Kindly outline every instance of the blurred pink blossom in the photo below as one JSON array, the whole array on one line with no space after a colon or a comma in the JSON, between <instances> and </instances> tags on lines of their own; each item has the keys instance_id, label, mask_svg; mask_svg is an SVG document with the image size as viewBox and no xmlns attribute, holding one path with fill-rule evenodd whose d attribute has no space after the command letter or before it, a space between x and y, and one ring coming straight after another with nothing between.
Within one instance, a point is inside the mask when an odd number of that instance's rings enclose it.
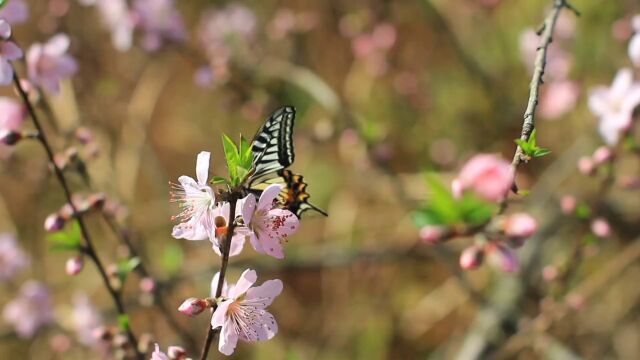
<instances>
[{"instance_id":1,"label":"blurred pink blossom","mask_svg":"<svg viewBox=\"0 0 640 360\"><path fill-rule=\"evenodd\" d=\"M492 154L478 154L473 157L464 165L456 179L457 185L461 190L466 190L470 189L483 199L494 202L499 201L506 196L513 183L513 174L510 165L507 161L496 155Z\"/></svg>"},{"instance_id":2,"label":"blurred pink blossom","mask_svg":"<svg viewBox=\"0 0 640 360\"><path fill-rule=\"evenodd\" d=\"M385 74L388 69L387 53L392 48L396 41L396 29L391 23L382 23L375 26L370 33L362 33L355 35L352 39L352 51L355 58L362 61L367 72L372 76L379 76Z\"/></svg>"},{"instance_id":3,"label":"blurred pink blossom","mask_svg":"<svg viewBox=\"0 0 640 360\"><path fill-rule=\"evenodd\" d=\"M545 71L548 82L566 80L573 64L573 59L570 53L560 47L560 42L554 42L549 45L547 55L547 63ZM530 72L533 72L535 61L540 43L540 38L533 28L529 28L522 32L519 39L521 55L523 60Z\"/></svg>"},{"instance_id":4,"label":"blurred pink blossom","mask_svg":"<svg viewBox=\"0 0 640 360\"><path fill-rule=\"evenodd\" d=\"M501 244L497 243L491 243L486 246L487 258L489 263L497 268L502 271L508 273L512 273L517 271L519 267L519 263L518 259L516 255L512 250L505 246Z\"/></svg>"},{"instance_id":5,"label":"blurred pink blossom","mask_svg":"<svg viewBox=\"0 0 640 360\"><path fill-rule=\"evenodd\" d=\"M9 0L0 10L0 19L3 19L9 23L13 25L23 23L28 19L29 15L29 10L27 5L24 0Z\"/></svg>"},{"instance_id":6,"label":"blurred pink blossom","mask_svg":"<svg viewBox=\"0 0 640 360\"><path fill-rule=\"evenodd\" d=\"M577 201L575 197L570 195L566 195L562 197L560 201L560 205L561 209L564 214L569 215L575 210L577 205Z\"/></svg>"},{"instance_id":7,"label":"blurred pink blossom","mask_svg":"<svg viewBox=\"0 0 640 360\"><path fill-rule=\"evenodd\" d=\"M277 10L271 21L267 26L267 33L269 37L275 40L279 40L285 38L290 34L295 33L300 33L308 31L314 28L318 22L318 17L313 12L294 12L293 10L286 8Z\"/></svg>"},{"instance_id":8,"label":"blurred pink blossom","mask_svg":"<svg viewBox=\"0 0 640 360\"><path fill-rule=\"evenodd\" d=\"M591 110L599 119L599 131L605 142L609 145L616 145L622 133L630 128L632 121L632 115L634 110L640 103L640 83L634 81L632 69L627 68L619 70L611 86L599 86L591 90L589 97L589 106Z\"/></svg>"},{"instance_id":9,"label":"blurred pink blossom","mask_svg":"<svg viewBox=\"0 0 640 360\"><path fill-rule=\"evenodd\" d=\"M155 349L151 355L151 360L170 360L170 359L167 354L166 354L161 351L160 350L159 346L156 342L155 347Z\"/></svg>"},{"instance_id":10,"label":"blurred pink blossom","mask_svg":"<svg viewBox=\"0 0 640 360\"><path fill-rule=\"evenodd\" d=\"M598 166L612 159L614 155L613 150L609 147L605 146L601 146L595 150L592 156L592 159L595 165Z\"/></svg>"},{"instance_id":11,"label":"blurred pink blossom","mask_svg":"<svg viewBox=\"0 0 640 360\"><path fill-rule=\"evenodd\" d=\"M550 82L546 85L540 101L540 113L542 117L549 119L556 119L567 113L575 107L580 91L578 84L576 82L568 80Z\"/></svg>"},{"instance_id":12,"label":"blurred pink blossom","mask_svg":"<svg viewBox=\"0 0 640 360\"><path fill-rule=\"evenodd\" d=\"M611 236L612 231L608 221L602 217L598 217L598 218L593 219L591 223L591 230L593 234L600 238L606 238L610 236Z\"/></svg>"},{"instance_id":13,"label":"blurred pink blossom","mask_svg":"<svg viewBox=\"0 0 640 360\"><path fill-rule=\"evenodd\" d=\"M252 231L250 235L250 240L252 245L257 252L264 253L279 259L285 258L282 243L286 241L287 237L297 231L299 224L298 217L289 210L283 209L273 208L274 201L282 190L283 186L279 184L272 184L263 191L257 203L254 196L250 194L244 201L242 205L242 216L245 223Z\"/></svg>"},{"instance_id":14,"label":"blurred pink blossom","mask_svg":"<svg viewBox=\"0 0 640 360\"><path fill-rule=\"evenodd\" d=\"M47 288L41 283L34 281L30 281L23 284L20 289L18 296L7 304L3 310L3 316L5 321L13 325L18 336L25 338L31 338L39 328L53 321L53 315L52 302Z\"/></svg>"},{"instance_id":15,"label":"blurred pink blossom","mask_svg":"<svg viewBox=\"0 0 640 360\"><path fill-rule=\"evenodd\" d=\"M182 42L186 40L186 29L180 12L176 9L174 0L135 0L132 9L134 18L137 22L137 25L144 31L143 48L149 51L154 51L159 49L162 45L164 40L176 42Z\"/></svg>"},{"instance_id":16,"label":"blurred pink blossom","mask_svg":"<svg viewBox=\"0 0 640 360\"><path fill-rule=\"evenodd\" d=\"M634 65L640 67L640 14L633 17L632 22L631 22L634 33L629 42L628 49L628 53L631 60Z\"/></svg>"},{"instance_id":17,"label":"blurred pink blossom","mask_svg":"<svg viewBox=\"0 0 640 360\"><path fill-rule=\"evenodd\" d=\"M433 244L437 243L442 240L444 236L448 231L447 229L441 226L433 225L428 225L421 228L419 232L419 235L422 240L423 241L428 244Z\"/></svg>"},{"instance_id":18,"label":"blurred pink blossom","mask_svg":"<svg viewBox=\"0 0 640 360\"><path fill-rule=\"evenodd\" d=\"M14 73L13 68L10 62L18 59L23 56L23 52L14 42L9 40L12 32L11 27L8 22L3 19L0 19L0 85L9 85L13 80L13 75Z\"/></svg>"},{"instance_id":19,"label":"blurred pink blossom","mask_svg":"<svg viewBox=\"0 0 640 360\"><path fill-rule=\"evenodd\" d=\"M11 98L4 97L0 97L0 129L5 129L16 130L20 129L26 118L27 113L26 109L22 103L18 101Z\"/></svg>"},{"instance_id":20,"label":"blurred pink blossom","mask_svg":"<svg viewBox=\"0 0 640 360\"><path fill-rule=\"evenodd\" d=\"M71 55L67 54L70 44L70 40L68 36L64 34L59 34L52 37L46 44L34 43L29 49L26 55L29 78L33 83L41 86L48 91L54 94L58 93L60 89L60 81L73 75L77 70L77 64L75 60Z\"/></svg>"},{"instance_id":21,"label":"blurred pink blossom","mask_svg":"<svg viewBox=\"0 0 640 360\"><path fill-rule=\"evenodd\" d=\"M130 49L133 41L134 21L134 17L125 0L93 0L89 5L97 5L98 10L105 24L109 29L111 33L111 39L115 48L120 51L126 51Z\"/></svg>"},{"instance_id":22,"label":"blurred pink blossom","mask_svg":"<svg viewBox=\"0 0 640 360\"><path fill-rule=\"evenodd\" d=\"M73 309L71 316L74 330L78 341L82 344L88 346L95 345L99 340L94 335L95 331L104 325L102 317L100 313L92 304L89 298L86 294L79 293L74 295L72 299Z\"/></svg>"},{"instance_id":23,"label":"blurred pink blossom","mask_svg":"<svg viewBox=\"0 0 640 360\"><path fill-rule=\"evenodd\" d=\"M461 267L466 270L470 270L478 268L483 263L484 255L484 250L482 246L475 244L464 249L461 254L459 258L459 263Z\"/></svg>"},{"instance_id":24,"label":"blurred pink blossom","mask_svg":"<svg viewBox=\"0 0 640 360\"><path fill-rule=\"evenodd\" d=\"M504 221L504 231L506 235L510 237L523 238L527 238L533 235L537 230L537 220L530 215L526 213L516 213L508 216Z\"/></svg>"},{"instance_id":25,"label":"blurred pink blossom","mask_svg":"<svg viewBox=\"0 0 640 360\"><path fill-rule=\"evenodd\" d=\"M580 172L584 175L589 175L593 174L595 168L595 164L593 162L592 158L587 156L584 156L578 159L578 168Z\"/></svg>"},{"instance_id":26,"label":"blurred pink blossom","mask_svg":"<svg viewBox=\"0 0 640 360\"><path fill-rule=\"evenodd\" d=\"M0 283L11 279L20 271L29 266L30 262L28 255L18 246L17 239L12 234L6 233L2 233L0 236Z\"/></svg>"},{"instance_id":27,"label":"blurred pink blossom","mask_svg":"<svg viewBox=\"0 0 640 360\"><path fill-rule=\"evenodd\" d=\"M247 269L242 274L236 285L224 286L220 302L211 319L211 328L221 327L219 343L219 351L226 355L231 355L235 350L238 340L247 342L264 341L272 338L278 333L278 327L274 317L266 309L282 291L283 287L282 281L277 279L265 281L261 286L251 287L257 280L256 271ZM218 284L220 274L216 274L212 281L211 293L214 297Z\"/></svg>"},{"instance_id":28,"label":"blurred pink blossom","mask_svg":"<svg viewBox=\"0 0 640 360\"><path fill-rule=\"evenodd\" d=\"M65 272L69 275L74 276L80 273L82 270L84 266L84 262L81 256L75 256L70 258L66 261L65 268Z\"/></svg>"},{"instance_id":29,"label":"blurred pink blossom","mask_svg":"<svg viewBox=\"0 0 640 360\"><path fill-rule=\"evenodd\" d=\"M545 281L551 281L555 280L558 276L559 272L557 267L553 265L548 265L543 267L542 272L542 276Z\"/></svg>"}]
</instances>

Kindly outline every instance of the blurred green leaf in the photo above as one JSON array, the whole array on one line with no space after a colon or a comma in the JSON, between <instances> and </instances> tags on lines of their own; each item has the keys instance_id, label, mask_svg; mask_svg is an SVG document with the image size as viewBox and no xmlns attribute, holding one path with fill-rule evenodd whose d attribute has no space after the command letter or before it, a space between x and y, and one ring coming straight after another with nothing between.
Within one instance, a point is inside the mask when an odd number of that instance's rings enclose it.
<instances>
[{"instance_id":1,"label":"blurred green leaf","mask_svg":"<svg viewBox=\"0 0 640 360\"><path fill-rule=\"evenodd\" d=\"M449 188L444 185L437 177L435 174L426 174L425 179L428 187L431 191L431 196L429 199L429 208L432 216L440 220L442 224L450 224L460 220L460 217L457 208L456 200L453 197Z\"/></svg>"},{"instance_id":2,"label":"blurred green leaf","mask_svg":"<svg viewBox=\"0 0 640 360\"><path fill-rule=\"evenodd\" d=\"M4 7L6 5L7 1L8 0L0 0L0 8Z\"/></svg>"},{"instance_id":3,"label":"blurred green leaf","mask_svg":"<svg viewBox=\"0 0 640 360\"><path fill-rule=\"evenodd\" d=\"M580 203L576 208L575 213L578 218L583 219L585 220L590 218L591 214L591 210L589 206L588 205L584 203Z\"/></svg>"},{"instance_id":4,"label":"blurred green leaf","mask_svg":"<svg viewBox=\"0 0 640 360\"><path fill-rule=\"evenodd\" d=\"M176 244L170 244L164 248L164 251L162 255L162 266L164 270L171 274L177 272L181 268L183 263L184 253L181 247Z\"/></svg>"},{"instance_id":5,"label":"blurred green leaf","mask_svg":"<svg viewBox=\"0 0 640 360\"><path fill-rule=\"evenodd\" d=\"M117 318L118 324L120 328L124 331L128 331L130 328L130 324L129 317L125 314L119 314Z\"/></svg>"},{"instance_id":6,"label":"blurred green leaf","mask_svg":"<svg viewBox=\"0 0 640 360\"><path fill-rule=\"evenodd\" d=\"M476 225L480 225L485 223L490 220L497 210L497 205L495 204L484 202L472 194L465 194L458 206L463 222L467 224Z\"/></svg>"},{"instance_id":7,"label":"blurred green leaf","mask_svg":"<svg viewBox=\"0 0 640 360\"><path fill-rule=\"evenodd\" d=\"M229 183L227 179L223 177L217 176L213 176L211 180L210 179L210 184L216 185L219 184L227 184Z\"/></svg>"},{"instance_id":8,"label":"blurred green leaf","mask_svg":"<svg viewBox=\"0 0 640 360\"><path fill-rule=\"evenodd\" d=\"M68 227L66 231L61 231L48 235L47 240L53 243L49 250L56 252L65 251L77 251L81 249L82 243L81 231L77 221L73 221L70 227Z\"/></svg>"},{"instance_id":9,"label":"blurred green leaf","mask_svg":"<svg viewBox=\"0 0 640 360\"><path fill-rule=\"evenodd\" d=\"M139 257L132 257L132 258L125 260L122 261L118 263L118 276L122 282L124 282L127 276L132 272L140 265L141 261Z\"/></svg>"}]
</instances>

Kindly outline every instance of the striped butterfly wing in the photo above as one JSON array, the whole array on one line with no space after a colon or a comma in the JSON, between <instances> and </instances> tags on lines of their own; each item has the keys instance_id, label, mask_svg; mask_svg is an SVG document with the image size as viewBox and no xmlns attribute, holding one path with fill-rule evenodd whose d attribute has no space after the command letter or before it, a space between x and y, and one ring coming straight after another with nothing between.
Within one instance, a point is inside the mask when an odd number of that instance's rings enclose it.
<instances>
[{"instance_id":1,"label":"striped butterfly wing","mask_svg":"<svg viewBox=\"0 0 640 360\"><path fill-rule=\"evenodd\" d=\"M248 186L250 189L253 184L258 183L273 176L279 171L291 165L295 158L292 135L295 117L295 109L289 105L276 110L266 121L256 134L252 142L253 162L253 167L248 180Z\"/></svg>"},{"instance_id":2,"label":"striped butterfly wing","mask_svg":"<svg viewBox=\"0 0 640 360\"><path fill-rule=\"evenodd\" d=\"M316 211L325 216L329 214L308 202L310 196L306 191L307 186L302 175L294 174L289 170L283 169L278 172L278 176L264 180L250 188L250 192L258 195L271 184L280 184L284 186L283 190L278 194L278 200L282 207L291 211L299 218L305 211L312 210Z\"/></svg>"}]
</instances>

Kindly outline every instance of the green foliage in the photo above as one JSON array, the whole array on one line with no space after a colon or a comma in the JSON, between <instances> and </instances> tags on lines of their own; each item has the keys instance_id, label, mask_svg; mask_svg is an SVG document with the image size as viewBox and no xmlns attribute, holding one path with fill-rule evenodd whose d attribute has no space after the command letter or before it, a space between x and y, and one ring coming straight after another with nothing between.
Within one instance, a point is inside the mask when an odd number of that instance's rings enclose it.
<instances>
[{"instance_id":1,"label":"green foliage","mask_svg":"<svg viewBox=\"0 0 640 360\"><path fill-rule=\"evenodd\" d=\"M536 130L534 129L530 136L528 140L517 139L515 140L516 144L520 146L525 154L531 158L536 157L541 157L546 155L552 152L548 149L537 146L537 139Z\"/></svg>"},{"instance_id":2,"label":"green foliage","mask_svg":"<svg viewBox=\"0 0 640 360\"><path fill-rule=\"evenodd\" d=\"M575 212L576 216L581 219L586 220L587 220L591 217L591 213L592 213L590 208L587 204L583 203L579 203L575 210Z\"/></svg>"},{"instance_id":3,"label":"green foliage","mask_svg":"<svg viewBox=\"0 0 640 360\"><path fill-rule=\"evenodd\" d=\"M0 8L4 7L6 5L7 1L8 0L0 0Z\"/></svg>"},{"instance_id":4,"label":"green foliage","mask_svg":"<svg viewBox=\"0 0 640 360\"><path fill-rule=\"evenodd\" d=\"M130 328L130 324L129 317L125 314L119 314L117 318L118 324L120 328L124 331L128 331Z\"/></svg>"},{"instance_id":5,"label":"green foliage","mask_svg":"<svg viewBox=\"0 0 640 360\"><path fill-rule=\"evenodd\" d=\"M118 276L121 281L124 282L127 276L133 271L140 265L141 261L139 257L132 257L132 258L125 260L121 261L117 264L118 270Z\"/></svg>"},{"instance_id":6,"label":"green foliage","mask_svg":"<svg viewBox=\"0 0 640 360\"><path fill-rule=\"evenodd\" d=\"M52 243L50 251L54 252L69 251L79 251L82 246L82 237L80 227L75 220L70 227L65 231L61 231L48 235L47 239Z\"/></svg>"},{"instance_id":7,"label":"green foliage","mask_svg":"<svg viewBox=\"0 0 640 360\"><path fill-rule=\"evenodd\" d=\"M462 198L458 199L454 198L449 189L432 174L426 174L426 184L431 191L431 197L426 205L412 214L413 222L419 227L427 225L451 225L463 223L469 225L480 225L486 223L490 219L497 209L497 205L480 200L472 194L468 193L464 194Z\"/></svg>"},{"instance_id":8,"label":"green foliage","mask_svg":"<svg viewBox=\"0 0 640 360\"><path fill-rule=\"evenodd\" d=\"M230 181L216 176L213 181L217 181L219 183L226 183L232 186L237 186L242 182L249 172L252 166L253 156L250 143L242 137L240 139L240 146L238 147L228 136L223 134L222 139L225 156L229 173Z\"/></svg>"},{"instance_id":9,"label":"green foliage","mask_svg":"<svg viewBox=\"0 0 640 360\"><path fill-rule=\"evenodd\" d=\"M181 247L176 244L171 244L166 246L164 250L162 255L162 259L161 263L165 271L172 274L178 272L182 266L184 258L184 253Z\"/></svg>"}]
</instances>

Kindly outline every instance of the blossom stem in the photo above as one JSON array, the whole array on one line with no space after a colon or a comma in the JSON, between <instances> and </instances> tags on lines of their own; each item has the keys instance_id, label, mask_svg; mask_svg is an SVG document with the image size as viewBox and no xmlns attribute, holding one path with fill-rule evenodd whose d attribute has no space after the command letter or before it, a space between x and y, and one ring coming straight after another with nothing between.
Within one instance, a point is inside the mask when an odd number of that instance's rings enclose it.
<instances>
[{"instance_id":1,"label":"blossom stem","mask_svg":"<svg viewBox=\"0 0 640 360\"><path fill-rule=\"evenodd\" d=\"M112 286L104 266L98 256L85 223L81 215L78 211L72 200L72 194L70 188L62 170L55 162L53 150L44 132L43 128L36 112L26 92L22 86L14 69L13 80L14 84L29 113L38 132L38 139L47 154L51 166L58 181L63 189L67 201L73 212L75 218L79 226L84 243L84 250L87 255L95 264L107 290L115 303L116 309L119 315L126 316L126 312L121 297L121 293ZM136 354L136 358L142 360L145 356L139 351L137 339L128 325L124 330Z\"/></svg>"},{"instance_id":2,"label":"blossom stem","mask_svg":"<svg viewBox=\"0 0 640 360\"><path fill-rule=\"evenodd\" d=\"M229 222L228 229L225 240L223 244L221 266L220 265L219 278L215 295L216 300L221 296L228 263L231 244L236 225L235 221L236 203L240 196L240 195L236 190L232 190L229 194L228 200L230 204L229 213ZM212 342L217 332L217 329L213 329L209 321L207 335L201 353L200 360L204 360L207 359L208 353ZM218 304L214 304L211 317L212 319Z\"/></svg>"},{"instance_id":3,"label":"blossom stem","mask_svg":"<svg viewBox=\"0 0 640 360\"><path fill-rule=\"evenodd\" d=\"M553 8L545 20L540 30L541 34L541 43L538 48L534 66L534 70L530 86L530 91L527 106L524 114L520 140L528 141L535 127L535 114L539 99L539 90L542 84L546 66L548 49L553 40L553 35L560 12L565 8L572 11L577 15L580 15L573 6L566 0L553 0ZM517 193L517 186L515 182L515 176L518 166L524 162L528 162L528 158L521 147L518 144L511 165L511 170L514 175L513 191ZM499 213L506 211L508 192L500 203L500 208Z\"/></svg>"}]
</instances>

